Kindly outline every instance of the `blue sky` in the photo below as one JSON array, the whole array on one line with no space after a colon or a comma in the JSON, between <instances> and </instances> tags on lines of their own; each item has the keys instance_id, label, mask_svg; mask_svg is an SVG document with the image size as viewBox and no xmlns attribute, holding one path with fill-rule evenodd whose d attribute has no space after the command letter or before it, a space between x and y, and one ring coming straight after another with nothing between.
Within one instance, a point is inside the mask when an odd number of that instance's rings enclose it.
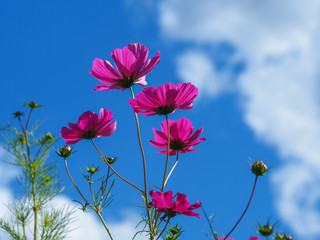
<instances>
[{"instance_id":1,"label":"blue sky","mask_svg":"<svg viewBox=\"0 0 320 240\"><path fill-rule=\"evenodd\" d=\"M261 222L281 219L281 230L294 234L299 239L320 240L319 175L320 169L319 158L319 61L318 52L320 4L316 1L308 0L308 4L286 0L280 2L273 0L258 5L246 0L241 2L230 0L225 2L205 0L197 1L188 0L140 1L126 1L66 1L8 1L0 3L0 17L2 36L0 41L2 84L0 122L4 123L11 119L12 111L21 110L25 101L34 100L45 106L33 116L39 119L47 119L40 132L52 131L58 138L60 129L69 122L75 122L82 113L88 110L98 112L101 107L111 109L118 124L117 132L110 137L97 139L96 143L107 154L120 157L115 166L124 176L142 186L142 168L133 114L128 102L130 91L93 92L93 88L100 83L88 73L95 57L111 61L110 52L116 48L121 48L132 42L140 42L149 48L151 58L160 50L161 62L147 77L148 86L158 86L167 82L177 83L190 81L199 88L199 95L191 111L178 111L171 117L176 120L182 117L189 118L196 129L204 127L203 135L207 140L196 147L200 151L181 155L179 164L167 186L167 190L180 191L187 194L191 202L200 200L208 213L218 213L214 225L217 232L226 234L240 215L247 202L254 180L248 165L249 157L268 161L268 165L276 166L268 176L259 179L257 191L252 204L244 220L233 234L234 239L245 239L254 234L254 225L257 219ZM139 210L134 207L141 204L138 193L117 179L114 190L115 200L104 215L120 239L129 239L139 218ZM140 116L148 167L150 185L160 185L165 156L156 154L156 150L146 141L153 138L152 127L159 129L163 118L159 116L150 117ZM74 146L78 153L69 161L71 172L82 188L87 188L78 169L90 164L99 164L100 158L88 141L81 141ZM106 235L92 215L79 213L79 226L78 233L71 233L71 239L86 239L86 234L93 234L93 239L105 239ZM182 239L207 239L200 231L209 231L205 220L181 216L176 219L186 229ZM73 205L72 199L79 200L60 162L61 174L67 189L57 203ZM10 201L13 192L17 190L13 180L0 183L1 201ZM135 94L143 88L134 85ZM50 160L59 160L53 152ZM64 141L60 139L57 145L64 146ZM6 173L9 180L15 174ZM4 166L0 165L0 170L4 175Z\"/></svg>"}]
</instances>

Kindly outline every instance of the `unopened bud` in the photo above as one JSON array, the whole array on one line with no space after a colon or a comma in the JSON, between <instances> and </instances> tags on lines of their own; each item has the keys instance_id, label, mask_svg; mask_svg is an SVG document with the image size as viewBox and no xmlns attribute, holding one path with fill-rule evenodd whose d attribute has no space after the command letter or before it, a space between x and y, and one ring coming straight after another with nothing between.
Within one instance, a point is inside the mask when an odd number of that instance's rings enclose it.
<instances>
[{"instance_id":1,"label":"unopened bud","mask_svg":"<svg viewBox=\"0 0 320 240\"><path fill-rule=\"evenodd\" d=\"M89 173L93 174L97 173L100 169L99 167L95 168L92 164L91 168L90 166L86 167L86 171Z\"/></svg>"},{"instance_id":2,"label":"unopened bud","mask_svg":"<svg viewBox=\"0 0 320 240\"><path fill-rule=\"evenodd\" d=\"M59 146L59 152L56 153L61 157L66 158L71 156L72 154L72 148L69 146L67 145L61 148Z\"/></svg>"},{"instance_id":3,"label":"unopened bud","mask_svg":"<svg viewBox=\"0 0 320 240\"><path fill-rule=\"evenodd\" d=\"M113 164L117 159L117 157L113 157L115 158L105 156L105 160L103 161L107 161L109 164Z\"/></svg>"},{"instance_id":4,"label":"unopened bud","mask_svg":"<svg viewBox=\"0 0 320 240\"><path fill-rule=\"evenodd\" d=\"M40 140L38 141L42 144L48 143L54 140L54 138L50 132L48 132L48 133L44 135L44 137Z\"/></svg>"},{"instance_id":5,"label":"unopened bud","mask_svg":"<svg viewBox=\"0 0 320 240\"><path fill-rule=\"evenodd\" d=\"M27 106L32 109L38 108L42 107L36 103L38 102L32 101L29 102L27 102L26 105Z\"/></svg>"},{"instance_id":6,"label":"unopened bud","mask_svg":"<svg viewBox=\"0 0 320 240\"><path fill-rule=\"evenodd\" d=\"M258 228L258 232L261 234L259 235L266 236L266 237L272 234L274 230L274 229L271 225L270 226L268 222L267 224L263 226L259 226Z\"/></svg>"},{"instance_id":7,"label":"unopened bud","mask_svg":"<svg viewBox=\"0 0 320 240\"><path fill-rule=\"evenodd\" d=\"M169 229L172 234L175 235L179 234L181 230L181 228L178 228L177 224L176 226L172 227Z\"/></svg>"},{"instance_id":8,"label":"unopened bud","mask_svg":"<svg viewBox=\"0 0 320 240\"><path fill-rule=\"evenodd\" d=\"M293 237L289 235L283 234L282 233L280 234L277 233L274 237L275 240L292 240L293 238Z\"/></svg>"},{"instance_id":9,"label":"unopened bud","mask_svg":"<svg viewBox=\"0 0 320 240\"><path fill-rule=\"evenodd\" d=\"M24 114L22 112L18 111L14 113L13 112L14 118L19 118Z\"/></svg>"},{"instance_id":10,"label":"unopened bud","mask_svg":"<svg viewBox=\"0 0 320 240\"><path fill-rule=\"evenodd\" d=\"M266 165L266 164L261 161L256 161L256 162L252 164L252 162L250 165L252 173L256 175L257 176L262 176L266 174L268 170L267 166Z\"/></svg>"}]
</instances>

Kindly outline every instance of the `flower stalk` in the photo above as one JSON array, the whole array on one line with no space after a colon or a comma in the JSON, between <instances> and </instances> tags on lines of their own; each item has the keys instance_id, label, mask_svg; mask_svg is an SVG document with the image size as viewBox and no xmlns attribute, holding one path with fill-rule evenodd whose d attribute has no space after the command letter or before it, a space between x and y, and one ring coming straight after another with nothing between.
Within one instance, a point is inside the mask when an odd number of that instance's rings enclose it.
<instances>
[{"instance_id":1,"label":"flower stalk","mask_svg":"<svg viewBox=\"0 0 320 240\"><path fill-rule=\"evenodd\" d=\"M65 167L68 175L71 181L78 192L87 205L98 215L106 230L111 240L114 240L109 229L108 228L103 218L100 213L100 210L95 208L89 202L83 195L77 186L72 177L69 171L66 158L64 158ZM92 190L91 185L90 183L90 188L91 194L92 194ZM92 196L94 202L94 198L93 195ZM91 178L90 181L91 183Z\"/></svg>"},{"instance_id":2,"label":"flower stalk","mask_svg":"<svg viewBox=\"0 0 320 240\"><path fill-rule=\"evenodd\" d=\"M153 231L153 226L150 211L148 205L148 197L147 178L147 170L145 157L144 150L142 144L140 129L138 117L136 112L134 111L133 110L134 114L137 128L138 139L142 157L143 163L144 181L144 192L145 204L147 212L149 224L150 233L154 232ZM132 95L132 99L135 99L134 94L132 87L130 87L131 95ZM153 238L151 234L150 235L150 239L152 239Z\"/></svg>"},{"instance_id":3,"label":"flower stalk","mask_svg":"<svg viewBox=\"0 0 320 240\"><path fill-rule=\"evenodd\" d=\"M253 188L249 201L243 213L237 222L234 226L224 238L225 239L227 239L228 235L229 237L230 235L235 229L241 221L248 209L251 203L255 190L258 178L258 175L256 175Z\"/></svg>"}]
</instances>

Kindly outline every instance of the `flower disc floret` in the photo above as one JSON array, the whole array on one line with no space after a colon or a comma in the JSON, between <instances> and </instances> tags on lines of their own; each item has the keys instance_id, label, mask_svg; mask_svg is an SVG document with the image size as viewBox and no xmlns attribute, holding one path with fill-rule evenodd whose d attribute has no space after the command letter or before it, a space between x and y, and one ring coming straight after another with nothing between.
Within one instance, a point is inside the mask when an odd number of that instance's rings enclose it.
<instances>
[{"instance_id":1,"label":"flower disc floret","mask_svg":"<svg viewBox=\"0 0 320 240\"><path fill-rule=\"evenodd\" d=\"M124 90L136 84L143 86L148 85L145 79L147 74L152 71L155 67L160 61L160 54L158 50L156 56L151 59L146 59L148 58L149 50L143 45L139 43L132 43L121 49L116 49L111 52L111 56L115 63L115 69L108 60L106 61L96 58L93 63L92 70L88 72L104 84L95 87L95 91L103 91L107 90L116 89Z\"/></svg>"},{"instance_id":2,"label":"flower disc floret","mask_svg":"<svg viewBox=\"0 0 320 240\"><path fill-rule=\"evenodd\" d=\"M103 136L108 136L114 133L116 129L116 121L112 122L113 116L111 110L109 112L105 109L101 108L100 111L100 117L95 113L88 111L82 114L79 118L77 124L68 123L70 129L66 127L62 127L60 134L63 137L67 144L73 144L83 139L90 139L97 138Z\"/></svg>"},{"instance_id":3,"label":"flower disc floret","mask_svg":"<svg viewBox=\"0 0 320 240\"><path fill-rule=\"evenodd\" d=\"M206 140L206 138L202 138L198 139L203 132L203 128L199 129L194 132L194 128L190 120L185 118L181 118L176 122L173 120L169 120L170 136L170 146L169 155L175 155L176 152L183 153L194 151L198 151L192 147ZM157 131L153 128L155 139L149 141L152 145L158 148L167 149L168 141L168 137L167 122L166 120L161 123L161 131ZM157 153L167 154L167 150L161 150Z\"/></svg>"},{"instance_id":4,"label":"flower disc floret","mask_svg":"<svg viewBox=\"0 0 320 240\"><path fill-rule=\"evenodd\" d=\"M147 116L156 115L166 115L174 112L178 109L183 109L187 110L193 108L193 103L198 94L198 90L195 86L190 83L179 83L177 86L171 83L167 83L156 88L152 87L144 88L141 92L137 94L136 99L129 100L129 103L136 113L140 113Z\"/></svg>"},{"instance_id":5,"label":"flower disc floret","mask_svg":"<svg viewBox=\"0 0 320 240\"><path fill-rule=\"evenodd\" d=\"M165 215L161 218L165 220L165 217L171 218L176 216L176 215L180 214L188 216L195 216L200 219L200 214L191 211L198 208L201 206L201 202L198 201L194 204L190 205L189 201L185 194L178 193L175 202L173 198L173 193L174 192L170 191L164 193L159 191L155 193L152 189L149 193L149 194L153 199L150 203L151 206L155 207L158 212L161 213L165 213Z\"/></svg>"}]
</instances>

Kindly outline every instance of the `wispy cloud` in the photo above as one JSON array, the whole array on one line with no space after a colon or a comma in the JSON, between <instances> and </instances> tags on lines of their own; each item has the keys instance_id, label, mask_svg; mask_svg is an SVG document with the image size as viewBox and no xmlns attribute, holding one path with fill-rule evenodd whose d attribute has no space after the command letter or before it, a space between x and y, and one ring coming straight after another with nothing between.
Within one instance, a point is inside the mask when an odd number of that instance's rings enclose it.
<instances>
[{"instance_id":1,"label":"wispy cloud","mask_svg":"<svg viewBox=\"0 0 320 240\"><path fill-rule=\"evenodd\" d=\"M180 55L177 59L178 72L178 76L185 82L191 82L198 87L199 91L199 96L201 97L205 96L214 97L218 96L221 93L230 88L230 74L223 72L218 72L215 68L214 64L211 58L204 51L198 50L189 50Z\"/></svg>"},{"instance_id":2,"label":"wispy cloud","mask_svg":"<svg viewBox=\"0 0 320 240\"><path fill-rule=\"evenodd\" d=\"M225 40L230 43L237 49L237 56L246 62L246 70L238 77L237 87L243 102L244 118L247 123L261 140L275 147L284 161L282 168L275 172L273 180L277 195L276 204L280 215L284 221L292 227L297 235L309 240L319 238L320 212L317 203L320 199L319 190L320 176L320 166L319 162L320 150L319 144L320 136L320 102L319 89L320 85L319 70L320 61L319 57L320 23L320 2L315 0L301 1L279 1L273 0L256 3L249 0L241 1L233 0L221 1L203 0L199 1L189 0L164 0L159 5L159 22L164 34L172 39L197 43L197 47L207 45L213 45ZM180 60L177 60L178 72L185 72ZM180 74L184 82L186 77ZM185 54L193 50L187 49Z\"/></svg>"}]
</instances>

